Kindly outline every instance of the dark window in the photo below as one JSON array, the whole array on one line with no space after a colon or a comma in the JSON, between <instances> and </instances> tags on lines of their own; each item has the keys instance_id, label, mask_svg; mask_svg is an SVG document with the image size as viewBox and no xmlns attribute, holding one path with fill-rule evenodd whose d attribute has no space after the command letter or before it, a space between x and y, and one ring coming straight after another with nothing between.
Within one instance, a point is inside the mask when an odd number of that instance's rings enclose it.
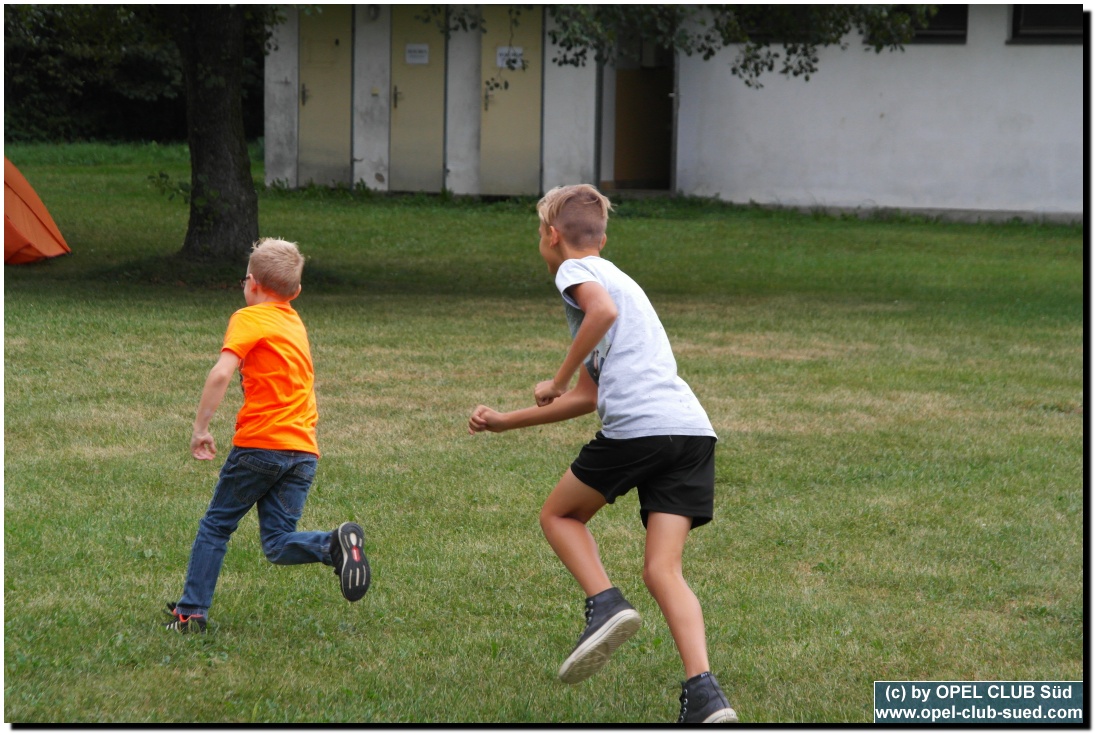
<instances>
[{"instance_id":1,"label":"dark window","mask_svg":"<svg viewBox=\"0 0 1095 735\"><path fill-rule=\"evenodd\" d=\"M964 44L967 38L968 24L968 5L938 5L935 13L931 18L927 27L922 29L917 29L911 43L915 44L934 43L947 43Z\"/></svg>"},{"instance_id":2,"label":"dark window","mask_svg":"<svg viewBox=\"0 0 1095 735\"><path fill-rule=\"evenodd\" d=\"M1083 5L1077 4L1072 5L1012 5L1012 18L1011 43L1083 43L1084 37Z\"/></svg>"},{"instance_id":3,"label":"dark window","mask_svg":"<svg viewBox=\"0 0 1095 735\"><path fill-rule=\"evenodd\" d=\"M816 43L823 40L823 35L828 30L822 22L827 13L810 5L779 4L781 5L747 5L737 6L735 13L740 24L752 42L759 44Z\"/></svg>"},{"instance_id":4,"label":"dark window","mask_svg":"<svg viewBox=\"0 0 1095 735\"><path fill-rule=\"evenodd\" d=\"M969 5L959 4L957 5L935 5L935 13L929 18L927 27L914 29L914 36L907 43L911 45L916 44L965 44L967 40ZM893 7L893 12L905 12L911 17L916 17L913 6L898 5ZM869 34L864 37L864 42L870 44L880 43L887 44L886 39L874 38Z\"/></svg>"}]
</instances>

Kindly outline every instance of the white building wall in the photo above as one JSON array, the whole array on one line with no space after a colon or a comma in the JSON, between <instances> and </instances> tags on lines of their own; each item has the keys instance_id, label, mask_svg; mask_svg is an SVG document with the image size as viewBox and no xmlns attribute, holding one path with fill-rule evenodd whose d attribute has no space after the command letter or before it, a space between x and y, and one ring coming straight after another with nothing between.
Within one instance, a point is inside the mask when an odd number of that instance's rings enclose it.
<instances>
[{"instance_id":1,"label":"white building wall","mask_svg":"<svg viewBox=\"0 0 1095 735\"><path fill-rule=\"evenodd\" d=\"M298 12L291 8L284 8L285 21L273 30L273 48L266 58L264 68L264 165L266 186L279 183L292 188L298 186L297 154L298 146L298 116L297 93L299 86L298 48L299 36Z\"/></svg>"},{"instance_id":2,"label":"white building wall","mask_svg":"<svg viewBox=\"0 0 1095 735\"><path fill-rule=\"evenodd\" d=\"M352 182L379 191L389 191L389 157L391 38L390 5L357 5L355 9L352 109Z\"/></svg>"},{"instance_id":3,"label":"white building wall","mask_svg":"<svg viewBox=\"0 0 1095 735\"><path fill-rule=\"evenodd\" d=\"M598 70L596 64L590 63L583 67L559 66L552 61L560 52L545 31L543 71L542 192L558 186L579 183L597 184L597 92ZM548 31L553 21L549 13L544 13Z\"/></svg>"},{"instance_id":4,"label":"white building wall","mask_svg":"<svg viewBox=\"0 0 1095 735\"><path fill-rule=\"evenodd\" d=\"M601 122L599 160L599 184L607 182L615 182L615 172L614 168L616 112L616 67L612 64L605 64L602 69L601 116Z\"/></svg>"},{"instance_id":5,"label":"white building wall","mask_svg":"<svg viewBox=\"0 0 1095 735\"><path fill-rule=\"evenodd\" d=\"M447 45L446 84L445 165L445 188L456 195L474 195L480 192L479 162L480 156L480 122L483 90L481 68L481 33L477 31L465 32L451 32Z\"/></svg>"},{"instance_id":6,"label":"white building wall","mask_svg":"<svg viewBox=\"0 0 1095 735\"><path fill-rule=\"evenodd\" d=\"M969 31L966 45L908 45L903 52L865 50L859 38L851 38L848 50L821 49L818 72L807 82L773 73L761 78L763 89L750 89L729 71L737 49L729 49L709 61L682 56L679 60L679 101L676 180L679 192L736 202L808 207L962 210L1079 215L1084 211L1083 152L1084 78L1083 45L1009 45L1008 5L970 5Z\"/></svg>"}]
</instances>

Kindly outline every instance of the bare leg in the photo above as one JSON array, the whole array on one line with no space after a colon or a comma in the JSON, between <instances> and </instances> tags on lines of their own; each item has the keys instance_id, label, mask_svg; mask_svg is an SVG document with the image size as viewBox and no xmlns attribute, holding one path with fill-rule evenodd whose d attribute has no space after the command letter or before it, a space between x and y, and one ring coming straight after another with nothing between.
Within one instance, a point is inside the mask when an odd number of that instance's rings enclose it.
<instances>
[{"instance_id":1,"label":"bare leg","mask_svg":"<svg viewBox=\"0 0 1095 735\"><path fill-rule=\"evenodd\" d=\"M681 656L687 679L709 670L703 613L699 602L684 578L682 568L683 549L691 524L691 518L663 513L650 513L648 517L645 558L643 574L644 582L662 611Z\"/></svg>"},{"instance_id":2,"label":"bare leg","mask_svg":"<svg viewBox=\"0 0 1095 735\"><path fill-rule=\"evenodd\" d=\"M588 598L608 589L612 586L602 565L597 545L586 524L607 502L599 492L579 481L568 468L545 502L540 514L540 523L545 536L557 555L583 589Z\"/></svg>"}]
</instances>

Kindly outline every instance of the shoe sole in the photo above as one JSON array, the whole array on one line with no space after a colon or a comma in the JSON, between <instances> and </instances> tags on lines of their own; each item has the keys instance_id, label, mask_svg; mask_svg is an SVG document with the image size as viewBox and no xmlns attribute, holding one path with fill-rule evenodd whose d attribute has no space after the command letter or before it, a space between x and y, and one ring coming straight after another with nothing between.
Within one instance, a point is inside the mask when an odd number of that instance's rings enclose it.
<instances>
[{"instance_id":1,"label":"shoe sole","mask_svg":"<svg viewBox=\"0 0 1095 735\"><path fill-rule=\"evenodd\" d=\"M736 723L739 721L736 712L731 708L724 708L711 715L702 722L706 723Z\"/></svg>"},{"instance_id":2,"label":"shoe sole","mask_svg":"<svg viewBox=\"0 0 1095 735\"><path fill-rule=\"evenodd\" d=\"M339 571L339 578L342 595L351 603L361 599L366 594L371 582L371 571L363 549L364 535L363 531L357 523L345 522L338 527L337 534L342 553L342 567Z\"/></svg>"},{"instance_id":3,"label":"shoe sole","mask_svg":"<svg viewBox=\"0 0 1095 735\"><path fill-rule=\"evenodd\" d=\"M558 673L558 678L565 683L574 684L589 678L603 667L616 649L638 631L641 625L641 619L637 611L631 609L620 612L604 624L600 630L576 648L564 662Z\"/></svg>"}]
</instances>

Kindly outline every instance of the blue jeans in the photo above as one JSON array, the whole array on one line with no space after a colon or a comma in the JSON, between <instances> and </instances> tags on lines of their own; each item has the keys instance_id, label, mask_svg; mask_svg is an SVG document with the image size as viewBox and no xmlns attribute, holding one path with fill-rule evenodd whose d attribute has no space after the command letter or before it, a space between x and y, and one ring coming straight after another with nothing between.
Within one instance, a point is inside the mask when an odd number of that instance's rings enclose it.
<instances>
[{"instance_id":1,"label":"blue jeans","mask_svg":"<svg viewBox=\"0 0 1095 735\"><path fill-rule=\"evenodd\" d=\"M331 532L300 532L296 531L317 467L317 457L309 453L233 447L223 466L210 504L199 525L191 552L183 594L177 604L177 613L205 615L211 603L229 540L241 519L257 504L261 542L264 554L271 563L287 565L311 563L333 564L330 555Z\"/></svg>"}]
</instances>

